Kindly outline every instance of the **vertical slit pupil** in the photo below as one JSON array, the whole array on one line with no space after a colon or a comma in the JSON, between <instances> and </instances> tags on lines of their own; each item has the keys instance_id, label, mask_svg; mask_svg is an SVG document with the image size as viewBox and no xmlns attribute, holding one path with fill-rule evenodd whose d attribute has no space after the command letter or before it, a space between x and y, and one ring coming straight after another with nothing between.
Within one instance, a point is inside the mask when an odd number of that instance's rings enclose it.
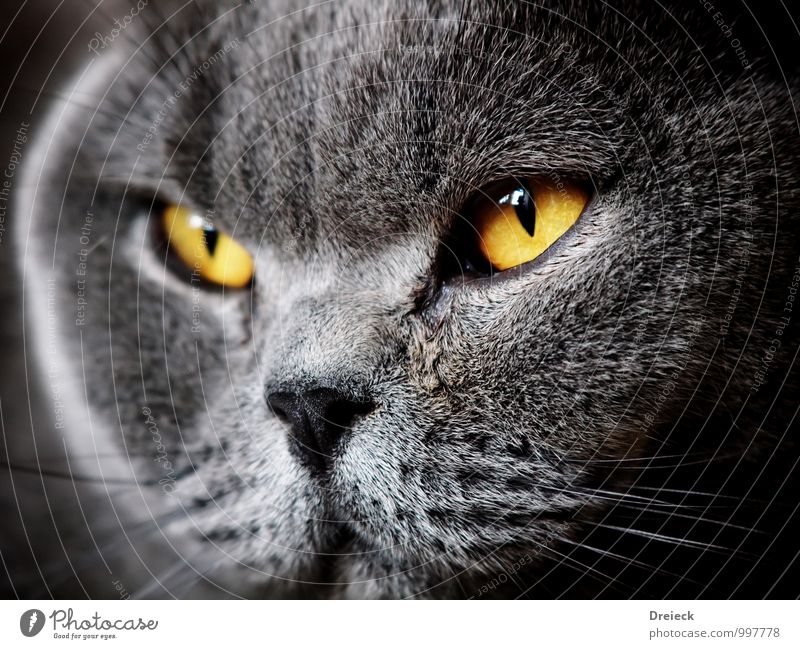
<instances>
[{"instance_id":1,"label":"vertical slit pupil","mask_svg":"<svg viewBox=\"0 0 800 649\"><path fill-rule=\"evenodd\" d=\"M534 202L529 190L526 184L521 184L520 187L513 191L510 198L510 202L514 207L518 218L528 234L533 237L535 232L536 218L536 210Z\"/></svg>"},{"instance_id":2,"label":"vertical slit pupil","mask_svg":"<svg viewBox=\"0 0 800 649\"><path fill-rule=\"evenodd\" d=\"M213 257L217 245L218 239L218 231L213 228L203 227L203 239L210 256Z\"/></svg>"}]
</instances>

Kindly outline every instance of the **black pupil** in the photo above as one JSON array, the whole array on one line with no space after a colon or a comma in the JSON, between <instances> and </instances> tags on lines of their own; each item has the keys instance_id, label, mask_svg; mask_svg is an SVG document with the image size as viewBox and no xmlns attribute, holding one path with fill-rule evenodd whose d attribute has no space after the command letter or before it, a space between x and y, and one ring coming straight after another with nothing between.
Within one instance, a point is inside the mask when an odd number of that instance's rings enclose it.
<instances>
[{"instance_id":1,"label":"black pupil","mask_svg":"<svg viewBox=\"0 0 800 649\"><path fill-rule=\"evenodd\" d=\"M218 239L218 231L211 227L203 227L203 239L207 249L210 256L213 257L217 245Z\"/></svg>"},{"instance_id":2,"label":"black pupil","mask_svg":"<svg viewBox=\"0 0 800 649\"><path fill-rule=\"evenodd\" d=\"M530 236L534 236L536 221L536 211L534 202L528 189L525 185L521 185L499 201L500 204L510 204L515 207L515 211L521 223Z\"/></svg>"}]
</instances>

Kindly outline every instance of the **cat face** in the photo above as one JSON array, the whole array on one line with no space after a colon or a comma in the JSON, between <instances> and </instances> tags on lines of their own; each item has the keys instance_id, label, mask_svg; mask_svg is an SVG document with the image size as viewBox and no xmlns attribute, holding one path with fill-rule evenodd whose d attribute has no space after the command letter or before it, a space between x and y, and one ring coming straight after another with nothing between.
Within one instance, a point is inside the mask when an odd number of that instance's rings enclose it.
<instances>
[{"instance_id":1,"label":"cat face","mask_svg":"<svg viewBox=\"0 0 800 649\"><path fill-rule=\"evenodd\" d=\"M760 110L781 114L779 91L764 83L758 102L735 54L724 51L713 68L680 35L660 36L638 29L652 9L634 6L630 18L591 7L353 2L307 9L271 3L178 11L163 27L154 10L133 27L153 38L132 37L94 65L92 92L100 109L64 118L49 191L35 205L37 265L55 250L59 344L66 350L62 370L81 385L75 407L114 451L113 462L140 484L140 501L154 517L170 514L163 534L184 549L186 560L232 592L407 596L426 593L454 593L522 559L534 574L608 514L610 495L638 484L641 465L661 455L703 453L708 440L686 443L738 357L756 359L763 336L748 323L728 325L724 350L718 336L735 288L757 279L773 254L760 237L774 228L768 213L774 152L763 146L769 132ZM579 219L544 252L501 271L476 264L476 202L539 182L584 191ZM162 214L178 204L213 226L214 237L231 237L252 261L252 281L239 288L199 277L167 240ZM703 15L692 19L716 47L715 26ZM751 385L736 380L724 398L734 403ZM68 421L71 444L80 444L86 429ZM739 315L757 294L740 291ZM730 447L747 446L747 430Z\"/></svg>"}]
</instances>

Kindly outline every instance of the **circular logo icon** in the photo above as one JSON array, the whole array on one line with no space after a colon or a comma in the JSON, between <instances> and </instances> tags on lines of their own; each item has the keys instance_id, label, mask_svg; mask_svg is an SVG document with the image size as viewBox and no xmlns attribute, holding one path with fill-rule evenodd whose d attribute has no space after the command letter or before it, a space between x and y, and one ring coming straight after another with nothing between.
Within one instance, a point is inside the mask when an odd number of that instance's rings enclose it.
<instances>
[{"instance_id":1,"label":"circular logo icon","mask_svg":"<svg viewBox=\"0 0 800 649\"><path fill-rule=\"evenodd\" d=\"M38 634L42 629L45 623L45 616L43 612L37 609L30 609L22 614L20 621L20 629L23 635L27 637L32 637Z\"/></svg>"}]
</instances>

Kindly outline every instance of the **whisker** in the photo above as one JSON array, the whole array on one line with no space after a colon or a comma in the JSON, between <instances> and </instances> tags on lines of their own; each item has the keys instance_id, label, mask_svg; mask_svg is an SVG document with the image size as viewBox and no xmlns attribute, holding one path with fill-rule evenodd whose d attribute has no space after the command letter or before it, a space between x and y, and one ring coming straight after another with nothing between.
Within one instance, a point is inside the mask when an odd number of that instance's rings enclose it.
<instances>
[{"instance_id":1,"label":"whisker","mask_svg":"<svg viewBox=\"0 0 800 649\"><path fill-rule=\"evenodd\" d=\"M633 504L644 504L650 506L654 506L667 507L671 509L682 508L690 509L700 507L696 505L689 505L659 500L652 497L644 496L639 496L635 494L592 488L588 488L584 489L580 488L566 489L560 489L559 493L574 496L583 500L591 499L614 503L618 503L627 502Z\"/></svg>"},{"instance_id":2,"label":"whisker","mask_svg":"<svg viewBox=\"0 0 800 649\"><path fill-rule=\"evenodd\" d=\"M630 534L650 539L655 541L672 544L678 546L687 546L705 550L714 551L721 553L728 554L733 551L729 548L709 543L683 538L674 537L654 532L650 532L634 528L626 528L614 525L610 525L602 523L595 523L597 527L608 529L626 534Z\"/></svg>"},{"instance_id":3,"label":"whisker","mask_svg":"<svg viewBox=\"0 0 800 649\"><path fill-rule=\"evenodd\" d=\"M735 496L731 496L722 494L689 490L685 490L662 487L653 487L645 485L631 485L631 489L634 489L648 491L655 491L667 493L684 494L688 495L709 497L714 499L723 498L734 500L738 500Z\"/></svg>"},{"instance_id":4,"label":"whisker","mask_svg":"<svg viewBox=\"0 0 800 649\"><path fill-rule=\"evenodd\" d=\"M688 581L697 585L702 585L700 582L664 569L660 567L651 565L631 557L618 554L605 549L595 547L581 542L577 542L564 537L561 541L575 546L579 548L588 550L597 553L603 558L609 558L617 560L626 565L634 565L650 572L656 572L671 577L676 577L680 580Z\"/></svg>"},{"instance_id":5,"label":"whisker","mask_svg":"<svg viewBox=\"0 0 800 649\"><path fill-rule=\"evenodd\" d=\"M639 510L632 504L621 503L617 506L631 509L645 513L651 514L651 520L657 516L663 517L678 518L705 523L718 526L729 529L735 529L755 534L767 534L762 530L758 529L732 523L732 522L713 519L698 515L699 516L677 512L645 509Z\"/></svg>"},{"instance_id":6,"label":"whisker","mask_svg":"<svg viewBox=\"0 0 800 649\"><path fill-rule=\"evenodd\" d=\"M49 469L40 467L12 464L4 460L0 460L0 467L5 467L11 471L42 477L108 485L120 485L132 487L154 487L160 484L158 479L127 480L120 478L116 478L100 476L89 476L77 474L73 472ZM190 464L175 473L175 480L179 480L196 471L197 466Z\"/></svg>"},{"instance_id":7,"label":"whisker","mask_svg":"<svg viewBox=\"0 0 800 649\"><path fill-rule=\"evenodd\" d=\"M92 476L86 476L73 473L66 471L53 470L40 467L12 464L4 460L0 460L0 466L4 467L11 471L42 477L69 480L71 481L133 486L147 486L158 485L157 481L150 482L146 481L139 482L117 478L107 478Z\"/></svg>"}]
</instances>

